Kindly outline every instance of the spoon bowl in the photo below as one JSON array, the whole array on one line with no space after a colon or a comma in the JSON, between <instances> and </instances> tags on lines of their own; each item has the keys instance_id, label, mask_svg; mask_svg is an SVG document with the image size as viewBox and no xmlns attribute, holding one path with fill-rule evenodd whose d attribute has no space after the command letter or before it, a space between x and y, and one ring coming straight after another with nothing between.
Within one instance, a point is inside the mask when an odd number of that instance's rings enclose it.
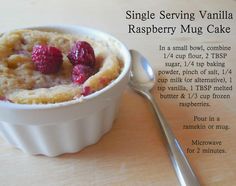
<instances>
[{"instance_id":1,"label":"spoon bowl","mask_svg":"<svg viewBox=\"0 0 236 186\"><path fill-rule=\"evenodd\" d=\"M140 88L138 89L151 90L154 86L156 81L155 74L153 70L153 69L148 62L148 60L138 52L134 50L130 50L132 59L131 74L131 80L130 82L131 86L135 87L137 86Z\"/></svg>"},{"instance_id":2,"label":"spoon bowl","mask_svg":"<svg viewBox=\"0 0 236 186\"><path fill-rule=\"evenodd\" d=\"M174 168L179 181L182 186L186 185L187 186L200 186L200 184L187 159L179 143L161 112L155 100L150 91L154 86L156 82L155 74L153 69L148 62L149 61L138 52L134 50L130 50L131 55L132 59L132 63L130 79L129 86L134 90L147 98L152 106L155 114L158 120L166 141L170 158L172 162Z\"/></svg>"}]
</instances>

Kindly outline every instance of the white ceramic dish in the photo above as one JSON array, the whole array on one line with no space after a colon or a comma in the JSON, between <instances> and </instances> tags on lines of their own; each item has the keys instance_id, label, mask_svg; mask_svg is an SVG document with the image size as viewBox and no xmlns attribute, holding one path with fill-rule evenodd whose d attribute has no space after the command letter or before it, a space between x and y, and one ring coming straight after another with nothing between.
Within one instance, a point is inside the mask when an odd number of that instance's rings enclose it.
<instances>
[{"instance_id":1,"label":"white ceramic dish","mask_svg":"<svg viewBox=\"0 0 236 186\"><path fill-rule=\"evenodd\" d=\"M0 101L0 131L4 139L14 146L29 154L41 154L53 157L65 153L72 153L80 150L89 145L96 143L102 136L104 134L110 130L116 114L120 97L128 82L131 59L128 49L119 41L115 38L105 33L99 31L78 26L44 26L40 27L33 27L30 29L47 30L73 34L86 35L90 37L101 39L107 42L114 42L119 49L120 53L123 58L124 63L124 67L120 75L111 83L103 89L85 97L84 97L83 101L77 100L54 104L36 105L23 105Z\"/></svg>"}]
</instances>

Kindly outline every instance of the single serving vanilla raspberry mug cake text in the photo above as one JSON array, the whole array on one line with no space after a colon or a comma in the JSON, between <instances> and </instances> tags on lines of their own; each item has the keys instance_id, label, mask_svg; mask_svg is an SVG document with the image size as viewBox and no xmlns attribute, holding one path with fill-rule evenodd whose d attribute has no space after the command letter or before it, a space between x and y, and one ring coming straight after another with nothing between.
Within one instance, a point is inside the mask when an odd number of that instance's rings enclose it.
<instances>
[{"instance_id":1,"label":"single serving vanilla raspberry mug cake text","mask_svg":"<svg viewBox=\"0 0 236 186\"><path fill-rule=\"evenodd\" d=\"M6 33L0 37L0 101L7 101L22 104L42 104L63 102L81 98L81 96L85 96L102 89L118 77L122 69L123 65L122 59L119 56L118 48L115 47L112 42L107 42L87 37L65 34L62 33L23 29Z\"/></svg>"}]
</instances>

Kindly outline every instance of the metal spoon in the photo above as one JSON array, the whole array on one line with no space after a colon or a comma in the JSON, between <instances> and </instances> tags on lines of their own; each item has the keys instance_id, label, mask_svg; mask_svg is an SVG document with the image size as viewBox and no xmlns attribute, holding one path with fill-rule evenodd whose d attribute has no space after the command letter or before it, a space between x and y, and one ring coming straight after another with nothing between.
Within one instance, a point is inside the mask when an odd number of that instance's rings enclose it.
<instances>
[{"instance_id":1,"label":"metal spoon","mask_svg":"<svg viewBox=\"0 0 236 186\"><path fill-rule=\"evenodd\" d=\"M189 163L183 151L180 146L178 141L174 135L167 122L161 112L154 98L150 92L154 85L156 80L154 72L152 68L149 64L147 60L138 52L134 50L130 50L132 58L132 62L131 75L129 84L132 89L139 93L147 98L152 106L156 116L159 121L160 125L168 146L169 155L179 181L182 186L186 185L187 186L201 186Z\"/></svg>"}]
</instances>

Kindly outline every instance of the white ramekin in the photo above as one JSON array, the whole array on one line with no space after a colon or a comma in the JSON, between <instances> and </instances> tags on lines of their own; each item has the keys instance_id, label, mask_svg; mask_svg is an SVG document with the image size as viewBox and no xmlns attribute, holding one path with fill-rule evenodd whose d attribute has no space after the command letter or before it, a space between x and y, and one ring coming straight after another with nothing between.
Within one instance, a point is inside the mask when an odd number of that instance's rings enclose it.
<instances>
[{"instance_id":1,"label":"white ramekin","mask_svg":"<svg viewBox=\"0 0 236 186\"><path fill-rule=\"evenodd\" d=\"M128 49L118 40L108 34L92 29L77 26L65 25L67 26L58 25L54 26L49 26L31 27L31 29L36 29L54 31L73 34L86 35L107 42L113 42L119 50L124 62L124 67L120 75L111 83L103 89L85 97L83 100L74 100L67 102L54 104L36 105L23 105L0 101L0 132L5 140L14 146L29 154L41 154L52 157L65 153L71 153L76 152L87 146L95 143L107 132L111 129L117 110L120 97L128 82L131 59Z\"/></svg>"}]
</instances>

